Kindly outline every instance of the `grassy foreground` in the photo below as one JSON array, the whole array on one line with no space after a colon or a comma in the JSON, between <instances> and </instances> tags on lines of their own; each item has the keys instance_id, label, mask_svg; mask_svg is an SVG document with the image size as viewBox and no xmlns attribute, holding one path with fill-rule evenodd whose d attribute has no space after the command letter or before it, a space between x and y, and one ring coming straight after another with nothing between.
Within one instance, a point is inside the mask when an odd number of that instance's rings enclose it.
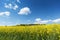
<instances>
[{"instance_id":1,"label":"grassy foreground","mask_svg":"<svg viewBox=\"0 0 60 40\"><path fill-rule=\"evenodd\" d=\"M28 26L0 26L0 40L60 40L60 24L53 24L47 25L49 24L45 25L34 25L30 26L32 25Z\"/></svg>"}]
</instances>

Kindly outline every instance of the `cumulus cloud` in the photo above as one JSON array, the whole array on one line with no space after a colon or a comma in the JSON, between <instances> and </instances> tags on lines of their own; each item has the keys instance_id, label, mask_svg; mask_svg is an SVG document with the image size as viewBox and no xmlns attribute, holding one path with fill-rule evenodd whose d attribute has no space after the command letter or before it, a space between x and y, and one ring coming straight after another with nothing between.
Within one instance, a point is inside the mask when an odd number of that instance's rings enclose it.
<instances>
[{"instance_id":1,"label":"cumulus cloud","mask_svg":"<svg viewBox=\"0 0 60 40\"><path fill-rule=\"evenodd\" d=\"M5 6L3 7L15 10L18 8L18 5L15 4L14 7L11 3L7 4L5 2Z\"/></svg>"},{"instance_id":2,"label":"cumulus cloud","mask_svg":"<svg viewBox=\"0 0 60 40\"><path fill-rule=\"evenodd\" d=\"M30 8L26 7L22 8L18 13L18 14L23 15L27 15L31 13Z\"/></svg>"},{"instance_id":3,"label":"cumulus cloud","mask_svg":"<svg viewBox=\"0 0 60 40\"><path fill-rule=\"evenodd\" d=\"M12 4L8 4L8 6L5 2L5 8L12 8Z\"/></svg>"},{"instance_id":4,"label":"cumulus cloud","mask_svg":"<svg viewBox=\"0 0 60 40\"><path fill-rule=\"evenodd\" d=\"M0 12L0 16L6 15L7 16L11 15L10 14L10 12L8 11L4 12Z\"/></svg>"},{"instance_id":5,"label":"cumulus cloud","mask_svg":"<svg viewBox=\"0 0 60 40\"><path fill-rule=\"evenodd\" d=\"M15 11L18 7L18 5L15 5L13 8Z\"/></svg>"}]
</instances>

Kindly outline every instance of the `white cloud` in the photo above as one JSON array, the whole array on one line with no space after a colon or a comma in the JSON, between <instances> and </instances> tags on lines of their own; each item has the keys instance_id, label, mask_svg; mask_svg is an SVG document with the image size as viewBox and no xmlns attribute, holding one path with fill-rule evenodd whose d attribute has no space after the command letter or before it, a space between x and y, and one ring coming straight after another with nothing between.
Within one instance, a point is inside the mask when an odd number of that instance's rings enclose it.
<instances>
[{"instance_id":1,"label":"white cloud","mask_svg":"<svg viewBox=\"0 0 60 40\"><path fill-rule=\"evenodd\" d=\"M4 7L7 8L15 10L18 8L18 5L15 4L14 6L10 3L11 4L6 4L6 2Z\"/></svg>"},{"instance_id":2,"label":"white cloud","mask_svg":"<svg viewBox=\"0 0 60 40\"><path fill-rule=\"evenodd\" d=\"M0 12L0 16L6 15L7 16L11 15L10 14L10 12L8 11L4 12Z\"/></svg>"},{"instance_id":3,"label":"white cloud","mask_svg":"<svg viewBox=\"0 0 60 40\"><path fill-rule=\"evenodd\" d=\"M17 0L18 3L21 3L20 0Z\"/></svg>"},{"instance_id":4,"label":"white cloud","mask_svg":"<svg viewBox=\"0 0 60 40\"><path fill-rule=\"evenodd\" d=\"M13 8L15 11L18 7L18 5L15 5Z\"/></svg>"},{"instance_id":5,"label":"white cloud","mask_svg":"<svg viewBox=\"0 0 60 40\"><path fill-rule=\"evenodd\" d=\"M34 22L34 23L38 24L42 24L53 23L60 23L60 18L52 20L43 20L40 18L36 18Z\"/></svg>"},{"instance_id":6,"label":"white cloud","mask_svg":"<svg viewBox=\"0 0 60 40\"><path fill-rule=\"evenodd\" d=\"M30 8L26 7L22 8L18 13L18 14L23 15L27 15L31 13Z\"/></svg>"},{"instance_id":7,"label":"white cloud","mask_svg":"<svg viewBox=\"0 0 60 40\"><path fill-rule=\"evenodd\" d=\"M5 2L5 8L12 8L12 4L8 4L8 6Z\"/></svg>"},{"instance_id":8,"label":"white cloud","mask_svg":"<svg viewBox=\"0 0 60 40\"><path fill-rule=\"evenodd\" d=\"M60 18L54 20L51 22L58 23L60 22Z\"/></svg>"},{"instance_id":9,"label":"white cloud","mask_svg":"<svg viewBox=\"0 0 60 40\"><path fill-rule=\"evenodd\" d=\"M39 24L46 24L51 21L53 20L43 20L40 18L36 18L34 23Z\"/></svg>"},{"instance_id":10,"label":"white cloud","mask_svg":"<svg viewBox=\"0 0 60 40\"><path fill-rule=\"evenodd\" d=\"M39 22L40 20L41 22L41 18L36 18L35 21Z\"/></svg>"},{"instance_id":11,"label":"white cloud","mask_svg":"<svg viewBox=\"0 0 60 40\"><path fill-rule=\"evenodd\" d=\"M46 24L52 20L43 20L39 22L41 23L39 24Z\"/></svg>"}]
</instances>

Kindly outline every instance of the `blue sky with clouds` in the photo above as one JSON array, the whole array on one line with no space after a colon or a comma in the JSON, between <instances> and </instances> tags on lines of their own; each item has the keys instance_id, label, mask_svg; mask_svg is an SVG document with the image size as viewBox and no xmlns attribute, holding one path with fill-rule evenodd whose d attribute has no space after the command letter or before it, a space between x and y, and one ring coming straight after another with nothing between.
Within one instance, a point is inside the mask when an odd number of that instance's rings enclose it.
<instances>
[{"instance_id":1,"label":"blue sky with clouds","mask_svg":"<svg viewBox=\"0 0 60 40\"><path fill-rule=\"evenodd\" d=\"M0 0L0 25L9 25L22 24L35 23L45 24L48 23L60 23L60 0Z\"/></svg>"}]
</instances>

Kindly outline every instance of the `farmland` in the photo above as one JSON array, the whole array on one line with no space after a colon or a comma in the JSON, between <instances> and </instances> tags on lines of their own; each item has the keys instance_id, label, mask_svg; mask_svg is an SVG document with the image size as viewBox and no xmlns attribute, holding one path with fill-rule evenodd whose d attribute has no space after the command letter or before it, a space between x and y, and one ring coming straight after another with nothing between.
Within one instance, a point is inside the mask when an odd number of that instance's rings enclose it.
<instances>
[{"instance_id":1,"label":"farmland","mask_svg":"<svg viewBox=\"0 0 60 40\"><path fill-rule=\"evenodd\" d=\"M47 24L45 25L22 25L10 26L0 26L0 40L60 40L60 24Z\"/></svg>"}]
</instances>

